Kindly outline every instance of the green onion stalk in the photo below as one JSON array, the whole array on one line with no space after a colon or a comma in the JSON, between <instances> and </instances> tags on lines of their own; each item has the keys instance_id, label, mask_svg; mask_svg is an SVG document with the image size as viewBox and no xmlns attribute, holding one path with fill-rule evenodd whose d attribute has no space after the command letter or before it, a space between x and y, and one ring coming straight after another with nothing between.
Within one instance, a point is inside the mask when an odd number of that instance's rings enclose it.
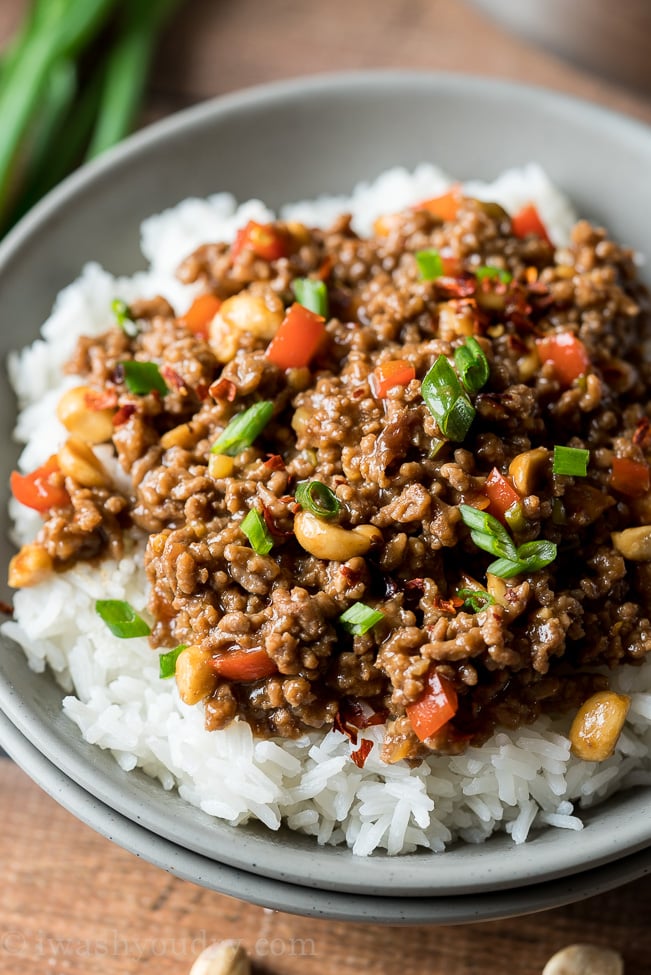
<instances>
[{"instance_id":1,"label":"green onion stalk","mask_svg":"<svg viewBox=\"0 0 651 975\"><path fill-rule=\"evenodd\" d=\"M90 159L122 139L134 127L158 34L181 0L33 0L18 32L2 53L0 64L0 232L6 231L37 199L84 159Z\"/></svg>"}]
</instances>

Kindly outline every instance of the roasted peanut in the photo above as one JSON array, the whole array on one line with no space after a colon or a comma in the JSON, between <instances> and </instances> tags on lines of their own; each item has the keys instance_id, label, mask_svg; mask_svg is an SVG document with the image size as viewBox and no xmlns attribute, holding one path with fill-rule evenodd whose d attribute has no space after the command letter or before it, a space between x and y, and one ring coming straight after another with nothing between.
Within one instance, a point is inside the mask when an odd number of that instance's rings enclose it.
<instances>
[{"instance_id":1,"label":"roasted peanut","mask_svg":"<svg viewBox=\"0 0 651 975\"><path fill-rule=\"evenodd\" d=\"M524 497L532 494L536 488L537 482L549 459L549 451L543 446L520 453L514 457L509 466L509 474L517 491Z\"/></svg>"},{"instance_id":2,"label":"roasted peanut","mask_svg":"<svg viewBox=\"0 0 651 975\"><path fill-rule=\"evenodd\" d=\"M506 584L503 578L496 576L491 573L487 573L487 591L493 598L498 605L505 605Z\"/></svg>"},{"instance_id":3,"label":"roasted peanut","mask_svg":"<svg viewBox=\"0 0 651 975\"><path fill-rule=\"evenodd\" d=\"M438 308L438 329L439 337L445 341L450 341L460 336L468 336L473 335L474 329L473 319L468 311L457 311L454 306L448 303L443 303Z\"/></svg>"},{"instance_id":4,"label":"roasted peanut","mask_svg":"<svg viewBox=\"0 0 651 975\"><path fill-rule=\"evenodd\" d=\"M64 475L74 480L83 487L107 487L110 483L109 475L89 445L78 437L70 437L60 449L57 456L60 469Z\"/></svg>"},{"instance_id":5,"label":"roasted peanut","mask_svg":"<svg viewBox=\"0 0 651 975\"><path fill-rule=\"evenodd\" d=\"M196 433L191 423L183 423L171 429L162 435L160 443L165 450L175 447L180 447L184 449L188 449L194 446L196 441Z\"/></svg>"},{"instance_id":6,"label":"roasted peanut","mask_svg":"<svg viewBox=\"0 0 651 975\"><path fill-rule=\"evenodd\" d=\"M542 975L623 975L624 969L623 960L620 954L614 950L590 944L579 944L568 945L554 954L548 961L543 970Z\"/></svg>"},{"instance_id":7,"label":"roasted peanut","mask_svg":"<svg viewBox=\"0 0 651 975\"><path fill-rule=\"evenodd\" d=\"M577 713L572 724L569 735L573 753L580 759L597 762L603 761L612 755L624 725L630 704L630 698L626 695L621 695L611 691L603 691L594 694L583 704Z\"/></svg>"},{"instance_id":8,"label":"roasted peanut","mask_svg":"<svg viewBox=\"0 0 651 975\"><path fill-rule=\"evenodd\" d=\"M522 382L526 382L532 378L540 369L540 360L537 349L534 345L530 350L517 360L518 379Z\"/></svg>"},{"instance_id":9,"label":"roasted peanut","mask_svg":"<svg viewBox=\"0 0 651 975\"><path fill-rule=\"evenodd\" d=\"M215 689L218 679L217 675L210 666L211 654L206 650L196 645L189 645L177 657L175 674L177 685L181 699L188 705L193 705L204 699Z\"/></svg>"},{"instance_id":10,"label":"roasted peanut","mask_svg":"<svg viewBox=\"0 0 651 975\"><path fill-rule=\"evenodd\" d=\"M211 477L218 479L228 477L232 474L234 467L234 458L223 454L211 454L208 463L208 472Z\"/></svg>"},{"instance_id":11,"label":"roasted peanut","mask_svg":"<svg viewBox=\"0 0 651 975\"><path fill-rule=\"evenodd\" d=\"M210 325L209 342L219 362L228 362L233 358L237 350L241 333L248 332L260 338L269 340L273 338L284 317L284 307L280 298L272 293L264 297L243 291L225 300Z\"/></svg>"},{"instance_id":12,"label":"roasted peanut","mask_svg":"<svg viewBox=\"0 0 651 975\"><path fill-rule=\"evenodd\" d=\"M202 951L195 961L188 975L250 975L251 968L249 959L244 949L237 942L226 941L210 945Z\"/></svg>"},{"instance_id":13,"label":"roasted peanut","mask_svg":"<svg viewBox=\"0 0 651 975\"><path fill-rule=\"evenodd\" d=\"M614 546L626 559L637 561L651 561L651 524L627 529L621 532L615 532L610 535Z\"/></svg>"},{"instance_id":14,"label":"roasted peanut","mask_svg":"<svg viewBox=\"0 0 651 975\"><path fill-rule=\"evenodd\" d=\"M10 587L18 589L36 585L45 580L53 572L53 563L51 557L43 546L37 543L25 544L15 556L10 561L8 573L8 583Z\"/></svg>"},{"instance_id":15,"label":"roasted peanut","mask_svg":"<svg viewBox=\"0 0 651 975\"><path fill-rule=\"evenodd\" d=\"M56 412L59 420L69 432L87 443L94 444L102 443L111 439L113 432L113 417L114 411L110 409L93 409L89 407L89 396L93 391L87 386L78 386L66 391L59 401Z\"/></svg>"},{"instance_id":16,"label":"roasted peanut","mask_svg":"<svg viewBox=\"0 0 651 975\"><path fill-rule=\"evenodd\" d=\"M295 516L294 527L296 539L305 550L316 557L321 559L345 562L352 558L366 554L374 543L382 542L382 536L380 530L370 525L364 525L351 529L345 529L322 520L307 511L301 511Z\"/></svg>"}]
</instances>

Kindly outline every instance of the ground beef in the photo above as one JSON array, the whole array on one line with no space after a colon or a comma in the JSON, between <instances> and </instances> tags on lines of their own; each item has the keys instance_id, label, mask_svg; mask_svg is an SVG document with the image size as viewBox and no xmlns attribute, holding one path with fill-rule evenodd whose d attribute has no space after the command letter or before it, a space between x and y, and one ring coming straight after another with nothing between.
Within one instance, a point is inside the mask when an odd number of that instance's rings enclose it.
<instances>
[{"instance_id":1,"label":"ground beef","mask_svg":"<svg viewBox=\"0 0 651 975\"><path fill-rule=\"evenodd\" d=\"M556 251L541 235L516 236L502 207L459 197L456 218L443 222L428 206L381 218L370 238L359 238L344 216L328 232L282 222L242 231L234 245L206 244L185 260L178 275L224 302L218 331L178 318L164 299L135 303L129 311L136 327L82 340L68 368L97 390L116 396L113 447L133 486L122 494L68 483L70 505L51 513L40 538L59 567L118 548L122 531L146 534L154 647L192 644L202 648L211 675L203 696L208 728L221 728L239 716L259 735L299 736L305 729L386 721L383 757L390 762L481 743L498 725L511 727L576 706L607 683L606 668L642 660L651 648L651 577L648 563L625 557L613 542L613 532L651 523L649 370L641 352L649 331L648 303L630 254L584 221L576 225L570 246ZM308 359L283 370L267 351L271 334L233 324L228 304L243 294L290 306L297 277L324 281L330 306L321 342ZM478 341L489 368L489 380L469 393L476 415L462 442L447 439L423 397L420 383L440 356L452 359L471 334ZM549 564L503 579L485 574L492 557L472 540L461 505L498 515L517 545L547 541L558 548ZM329 553L299 544L297 483L315 480L326 486L337 500L335 517L321 522L344 546ZM423 742L414 734L409 707L423 698L434 675L457 694L457 713ZM265 400L273 404L273 417L250 444L218 457L210 450L234 416ZM168 392L133 393L125 376L124 361L156 362ZM555 444L590 451L587 476L557 475L551 463ZM561 358L543 353L544 337L560 336L584 357L584 366L568 377ZM350 632L340 617L358 602L382 614L366 632ZM396 359L412 367L407 379L380 393L377 372ZM487 488L487 477L500 475L517 499L507 517ZM272 545L256 552L240 526L254 510ZM416 253L436 250L443 273L423 276ZM520 456L539 447L537 463L527 477L515 475ZM614 474L614 461L630 461L628 481ZM368 539L358 552L346 546L351 537ZM232 354L210 338L227 334Z\"/></svg>"}]
</instances>

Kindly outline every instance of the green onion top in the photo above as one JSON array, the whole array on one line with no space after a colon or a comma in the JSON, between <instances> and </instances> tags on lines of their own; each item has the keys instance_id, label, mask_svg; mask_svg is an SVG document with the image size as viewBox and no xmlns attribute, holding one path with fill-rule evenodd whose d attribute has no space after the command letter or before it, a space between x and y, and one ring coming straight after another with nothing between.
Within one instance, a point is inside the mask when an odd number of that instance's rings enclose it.
<instances>
[{"instance_id":1,"label":"green onion top","mask_svg":"<svg viewBox=\"0 0 651 975\"><path fill-rule=\"evenodd\" d=\"M129 603L121 600L108 599L106 600L97 600L95 604L96 612L114 635L119 638L129 638L147 636L151 633L150 627L135 611Z\"/></svg>"},{"instance_id":2,"label":"green onion top","mask_svg":"<svg viewBox=\"0 0 651 975\"><path fill-rule=\"evenodd\" d=\"M495 599L491 594L483 590L477 590L469 588L460 588L457 592L457 596L463 600L463 604L462 609L469 610L474 613L478 613L490 606L495 604Z\"/></svg>"},{"instance_id":3,"label":"green onion top","mask_svg":"<svg viewBox=\"0 0 651 975\"><path fill-rule=\"evenodd\" d=\"M327 319L329 306L327 289L324 282L311 278L299 278L294 281L292 285L296 299L299 303L313 312Z\"/></svg>"},{"instance_id":4,"label":"green onion top","mask_svg":"<svg viewBox=\"0 0 651 975\"><path fill-rule=\"evenodd\" d=\"M122 299L115 298L111 304L111 309L115 317L117 325L130 337L135 337L139 331L136 323L132 317L129 307Z\"/></svg>"},{"instance_id":5,"label":"green onion top","mask_svg":"<svg viewBox=\"0 0 651 975\"><path fill-rule=\"evenodd\" d=\"M271 418L274 406L272 401L260 401L232 418L225 429L211 448L211 453L235 456L251 445L266 426Z\"/></svg>"},{"instance_id":6,"label":"green onion top","mask_svg":"<svg viewBox=\"0 0 651 975\"><path fill-rule=\"evenodd\" d=\"M464 524L471 529L471 537L477 547L495 556L509 558L517 558L516 546L508 532L498 519L486 512L462 503L459 510Z\"/></svg>"},{"instance_id":7,"label":"green onion top","mask_svg":"<svg viewBox=\"0 0 651 975\"><path fill-rule=\"evenodd\" d=\"M252 508L243 519L240 526L242 531L246 536L255 552L262 555L268 554L273 547L274 541L267 527L263 518L255 508Z\"/></svg>"},{"instance_id":8,"label":"green onion top","mask_svg":"<svg viewBox=\"0 0 651 975\"><path fill-rule=\"evenodd\" d=\"M493 279L503 284L507 284L511 282L513 277L507 270L490 265L483 265L474 270L475 276L480 281L487 279Z\"/></svg>"},{"instance_id":9,"label":"green onion top","mask_svg":"<svg viewBox=\"0 0 651 975\"><path fill-rule=\"evenodd\" d=\"M186 649L187 645L181 644L174 649L159 656L159 676L163 679L167 679L175 676L176 666L176 662L182 651Z\"/></svg>"},{"instance_id":10,"label":"green onion top","mask_svg":"<svg viewBox=\"0 0 651 975\"><path fill-rule=\"evenodd\" d=\"M444 270L442 258L436 249L426 249L415 252L415 256L421 280L434 280L444 275Z\"/></svg>"},{"instance_id":11,"label":"green onion top","mask_svg":"<svg viewBox=\"0 0 651 975\"><path fill-rule=\"evenodd\" d=\"M553 562L557 555L557 547L555 543L543 540L526 543L518 547L516 559L499 559L489 565L486 571L502 578L507 578L524 573L530 573L538 571Z\"/></svg>"},{"instance_id":12,"label":"green onion top","mask_svg":"<svg viewBox=\"0 0 651 975\"><path fill-rule=\"evenodd\" d=\"M465 439L475 416L475 410L462 386L458 377L446 357L441 355L434 363L421 383L421 394L441 431L448 439L461 442Z\"/></svg>"},{"instance_id":13,"label":"green onion top","mask_svg":"<svg viewBox=\"0 0 651 975\"><path fill-rule=\"evenodd\" d=\"M586 476L590 453L589 449L576 448L554 445L553 464L553 474L576 476Z\"/></svg>"},{"instance_id":14,"label":"green onion top","mask_svg":"<svg viewBox=\"0 0 651 975\"><path fill-rule=\"evenodd\" d=\"M341 504L331 489L321 482L315 481L302 481L297 484L295 494L296 500L301 506L305 510L320 518L329 519L336 517L341 509Z\"/></svg>"},{"instance_id":15,"label":"green onion top","mask_svg":"<svg viewBox=\"0 0 651 975\"><path fill-rule=\"evenodd\" d=\"M162 397L168 393L168 387L160 372L158 365L152 362L143 362L135 360L128 360L121 363L124 373L124 380L129 391L138 395L145 395L156 390Z\"/></svg>"},{"instance_id":16,"label":"green onion top","mask_svg":"<svg viewBox=\"0 0 651 975\"><path fill-rule=\"evenodd\" d=\"M339 617L339 621L347 632L353 635L363 635L371 629L384 618L384 614L360 602L356 602Z\"/></svg>"},{"instance_id":17,"label":"green onion top","mask_svg":"<svg viewBox=\"0 0 651 975\"><path fill-rule=\"evenodd\" d=\"M471 529L471 538L478 548L498 557L496 561L490 564L485 571L503 578L508 578L523 573L535 572L549 564L557 557L557 547L555 543L544 540L539 540L525 543L517 547L505 528L496 518L486 512L467 505L460 505L460 511L463 522Z\"/></svg>"},{"instance_id":18,"label":"green onion top","mask_svg":"<svg viewBox=\"0 0 651 975\"><path fill-rule=\"evenodd\" d=\"M488 360L480 344L473 336L469 336L461 347L457 348L454 353L455 364L463 383L469 392L476 393L485 385L489 378L490 370Z\"/></svg>"}]
</instances>

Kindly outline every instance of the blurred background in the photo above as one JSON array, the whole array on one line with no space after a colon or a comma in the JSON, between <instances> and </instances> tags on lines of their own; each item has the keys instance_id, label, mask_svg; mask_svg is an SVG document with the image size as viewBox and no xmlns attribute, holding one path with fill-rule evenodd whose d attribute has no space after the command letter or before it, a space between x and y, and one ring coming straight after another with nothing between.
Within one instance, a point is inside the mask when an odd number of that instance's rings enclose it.
<instances>
[{"instance_id":1,"label":"blurred background","mask_svg":"<svg viewBox=\"0 0 651 975\"><path fill-rule=\"evenodd\" d=\"M651 59L647 58L651 31L650 0L622 0L617 4L599 0L410 0L330 0L326 5L296 0L1 0L0 11L0 177L0 232L19 217L40 195L83 159L97 154L135 128L209 97L271 80L330 71L381 67L469 72L537 84L578 95L651 122Z\"/></svg>"}]
</instances>

